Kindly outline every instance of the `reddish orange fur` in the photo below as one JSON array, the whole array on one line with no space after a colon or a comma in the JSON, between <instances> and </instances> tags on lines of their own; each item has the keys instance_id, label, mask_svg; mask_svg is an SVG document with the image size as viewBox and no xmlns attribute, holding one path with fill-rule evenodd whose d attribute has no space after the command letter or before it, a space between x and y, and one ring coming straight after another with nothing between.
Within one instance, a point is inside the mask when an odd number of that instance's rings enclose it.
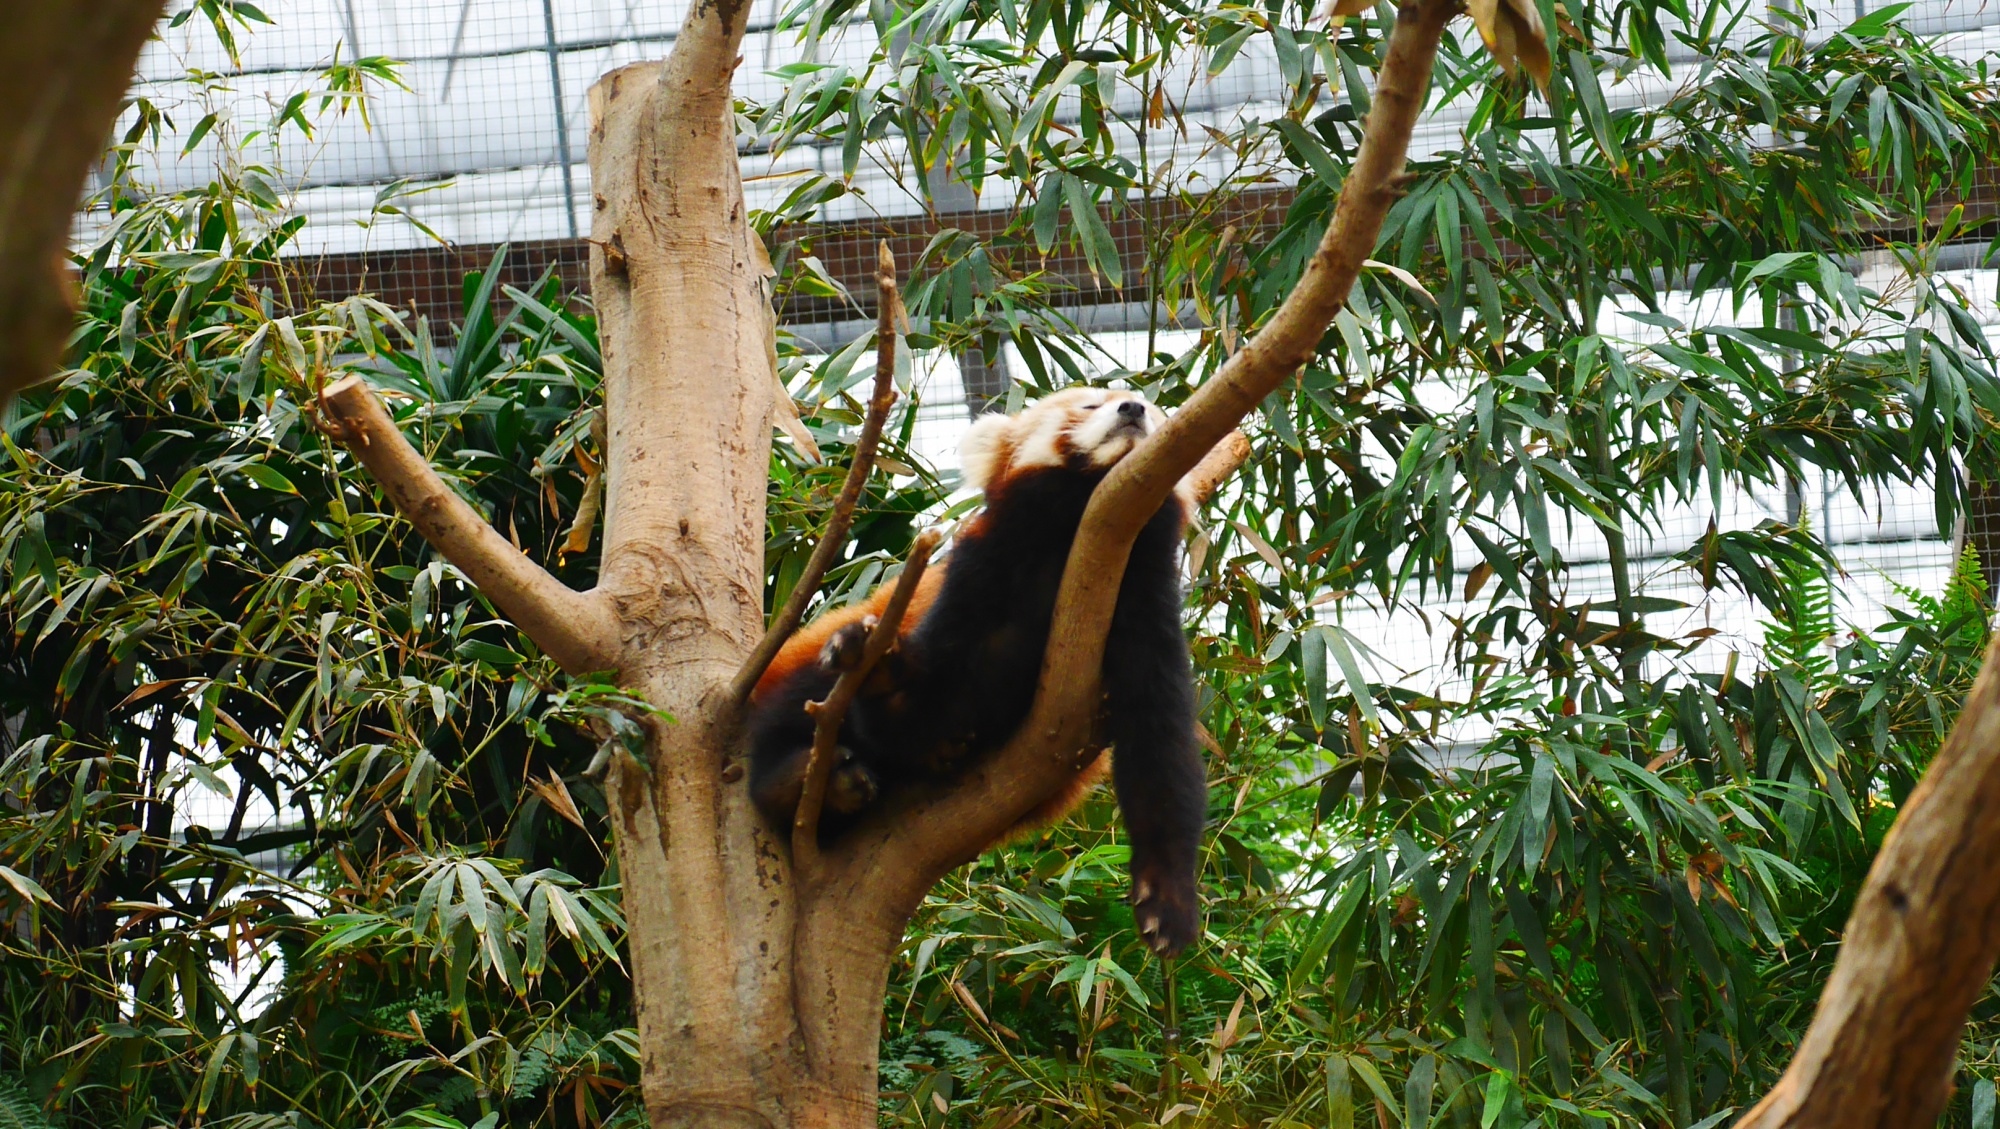
<instances>
[{"instance_id":1,"label":"reddish orange fur","mask_svg":"<svg viewBox=\"0 0 2000 1129\"><path fill-rule=\"evenodd\" d=\"M836 631L869 615L880 616L893 592L893 582L878 587L862 601L825 612L797 631L787 640L757 683L752 695L753 701L790 675L817 662L825 643ZM941 561L931 565L919 582L899 629L899 637L921 621L942 583L947 561Z\"/></svg>"},{"instance_id":2,"label":"reddish orange fur","mask_svg":"<svg viewBox=\"0 0 2000 1129\"><path fill-rule=\"evenodd\" d=\"M1027 814L989 847L1022 840L1036 831L1060 822L1094 789L1109 775L1112 754L1100 748L1090 762L1076 772L1058 791Z\"/></svg>"}]
</instances>

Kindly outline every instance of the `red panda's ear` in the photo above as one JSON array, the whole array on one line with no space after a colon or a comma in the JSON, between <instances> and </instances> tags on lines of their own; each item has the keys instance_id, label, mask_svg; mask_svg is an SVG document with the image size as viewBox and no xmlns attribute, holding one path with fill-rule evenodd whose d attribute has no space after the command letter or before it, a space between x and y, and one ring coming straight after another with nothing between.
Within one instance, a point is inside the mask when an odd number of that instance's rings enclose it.
<instances>
[{"instance_id":1,"label":"red panda's ear","mask_svg":"<svg viewBox=\"0 0 2000 1129\"><path fill-rule=\"evenodd\" d=\"M979 417L964 434L959 443L960 461L964 484L982 490L988 485L1010 446L1014 419L998 412Z\"/></svg>"}]
</instances>

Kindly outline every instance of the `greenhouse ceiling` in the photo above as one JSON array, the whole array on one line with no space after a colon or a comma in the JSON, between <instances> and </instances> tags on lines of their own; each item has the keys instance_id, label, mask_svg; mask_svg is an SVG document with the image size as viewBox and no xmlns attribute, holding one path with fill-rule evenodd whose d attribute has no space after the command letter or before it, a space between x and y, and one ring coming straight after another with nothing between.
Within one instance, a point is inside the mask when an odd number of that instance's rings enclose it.
<instances>
[{"instance_id":1,"label":"greenhouse ceiling","mask_svg":"<svg viewBox=\"0 0 2000 1129\"><path fill-rule=\"evenodd\" d=\"M463 246L578 237L588 225L587 90L596 77L616 67L665 54L686 4L605 0L275 0L264 7L273 22L240 33L235 61L200 18L166 27L141 60L139 93L164 111L173 127L140 158L143 179L167 191L204 185L225 157L277 169L311 222L293 249L315 254L395 250L443 240ZM1199 126L1240 127L1278 115L1281 79L1267 37L1257 36L1230 69L1213 79L1195 67L1174 77L1186 132L1178 143L1183 175L1199 180L1207 138ZM374 81L366 112L323 113L313 134L265 128L292 97L322 88L328 65L372 56L394 60L403 87ZM770 71L804 55L794 32L774 30L787 0L758 0L736 84L738 95L757 102L784 96L785 84ZM1954 37L1954 52L1969 57L2000 51L2000 5L1986 0L1917 0L1903 17L1919 32ZM830 220L909 215L922 210L897 153L889 147L863 163L851 194L831 203L821 217ZM775 155L747 140L744 169L752 206L768 205L791 188L787 173L840 170L840 151L800 144ZM816 62L864 68L875 36L864 26L827 37ZM1454 103L1432 114L1413 146L1415 156L1456 143L1465 107ZM1609 92L1615 105L1658 99L1689 76L1639 75ZM1823 30L1881 6L1879 0L1839 0L1840 13L1820 13ZM423 224L417 224L370 214L389 200ZM999 192L977 201L964 191L959 206L1010 207ZM190 148L186 143L212 112L216 124Z\"/></svg>"}]
</instances>

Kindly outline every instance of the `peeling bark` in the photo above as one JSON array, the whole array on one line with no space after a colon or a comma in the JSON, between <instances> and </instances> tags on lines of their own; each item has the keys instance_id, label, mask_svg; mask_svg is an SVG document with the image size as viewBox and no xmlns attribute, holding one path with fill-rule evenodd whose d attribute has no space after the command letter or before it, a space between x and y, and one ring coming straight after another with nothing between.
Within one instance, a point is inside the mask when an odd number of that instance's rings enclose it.
<instances>
[{"instance_id":1,"label":"peeling bark","mask_svg":"<svg viewBox=\"0 0 2000 1129\"><path fill-rule=\"evenodd\" d=\"M62 344L73 326L72 288L65 258L75 212L87 172L101 160L141 48L162 12L162 0L20 0L8 6L7 33L0 43L0 183L0 405L15 392L53 374Z\"/></svg>"}]
</instances>

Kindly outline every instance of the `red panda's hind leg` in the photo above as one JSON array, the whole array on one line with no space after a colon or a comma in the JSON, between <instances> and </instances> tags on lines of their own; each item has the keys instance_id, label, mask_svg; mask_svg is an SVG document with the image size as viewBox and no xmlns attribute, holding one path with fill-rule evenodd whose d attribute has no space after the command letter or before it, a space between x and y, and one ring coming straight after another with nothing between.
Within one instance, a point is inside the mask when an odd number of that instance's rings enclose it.
<instances>
[{"instance_id":1,"label":"red panda's hind leg","mask_svg":"<svg viewBox=\"0 0 2000 1129\"><path fill-rule=\"evenodd\" d=\"M830 635L820 650L817 661L821 670L831 673L843 673L857 668L861 663L869 635L879 623L879 616L869 614L844 625Z\"/></svg>"}]
</instances>

